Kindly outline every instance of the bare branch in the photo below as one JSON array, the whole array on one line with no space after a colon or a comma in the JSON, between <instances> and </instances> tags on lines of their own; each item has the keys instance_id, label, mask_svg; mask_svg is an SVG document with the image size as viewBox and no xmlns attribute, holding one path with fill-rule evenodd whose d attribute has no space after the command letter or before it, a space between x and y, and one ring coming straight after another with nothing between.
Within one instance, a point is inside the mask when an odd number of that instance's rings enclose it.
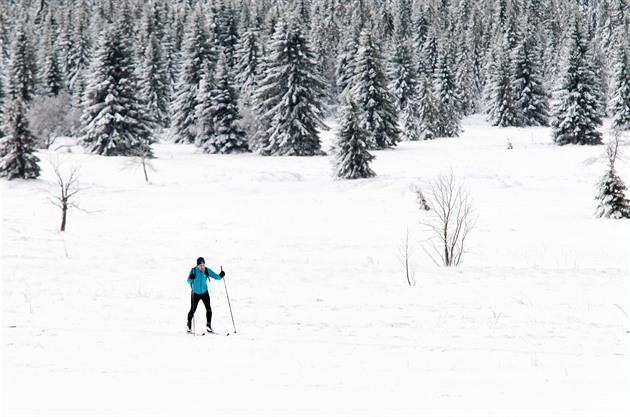
<instances>
[{"instance_id":1,"label":"bare branch","mask_svg":"<svg viewBox=\"0 0 630 417\"><path fill-rule=\"evenodd\" d=\"M78 172L80 168L76 166L70 167L68 172L62 172L62 162L58 157L50 161L57 179L57 184L59 188L59 194L55 195L51 193L51 195L54 199L49 199L53 205L60 208L62 213L62 219L60 229L60 231L64 232L66 227L67 219L67 213L70 208L79 208L74 200L76 196L82 189L80 184Z\"/></svg>"},{"instance_id":2,"label":"bare branch","mask_svg":"<svg viewBox=\"0 0 630 417\"><path fill-rule=\"evenodd\" d=\"M142 168L144 176L146 182L149 182L148 172L157 172L151 162L153 157L150 151L150 148L147 147L139 149L133 151L132 154L125 167L125 169L134 169L138 167Z\"/></svg>"},{"instance_id":3,"label":"bare branch","mask_svg":"<svg viewBox=\"0 0 630 417\"><path fill-rule=\"evenodd\" d=\"M409 229L407 228L405 237L401 243L398 248L399 260L403 266L404 266L407 280L409 286L415 286L416 283L415 278L415 273L411 267L410 264L411 255L413 254L414 250L410 245L409 240Z\"/></svg>"},{"instance_id":4,"label":"bare branch","mask_svg":"<svg viewBox=\"0 0 630 417\"><path fill-rule=\"evenodd\" d=\"M462 262L463 256L467 252L465 244L469 234L476 224L476 219L470 195L464 185L457 182L452 172L446 174L439 174L427 187L426 203L430 210L428 216L420 222L431 236L429 240L433 249L436 253L437 257L433 256L427 249L423 248L429 257L438 265L437 259L439 258L443 266L457 266ZM422 191L418 187L416 191L419 195L418 200Z\"/></svg>"}]
</instances>

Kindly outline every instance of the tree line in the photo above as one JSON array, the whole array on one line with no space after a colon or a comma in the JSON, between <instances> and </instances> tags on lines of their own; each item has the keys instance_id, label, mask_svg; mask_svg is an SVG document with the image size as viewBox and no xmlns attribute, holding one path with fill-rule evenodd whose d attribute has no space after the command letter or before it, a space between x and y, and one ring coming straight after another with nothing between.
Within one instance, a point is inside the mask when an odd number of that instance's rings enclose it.
<instances>
[{"instance_id":1,"label":"tree line","mask_svg":"<svg viewBox=\"0 0 630 417\"><path fill-rule=\"evenodd\" d=\"M463 116L484 112L494 126L551 126L556 144L602 144L602 117L611 116L616 129L630 128L630 7L627 0L273 0L3 0L0 4L0 132L0 171L6 178L30 178L39 175L34 149L48 145L55 135L75 135L90 153L109 156L152 155L151 145L163 134L177 143L195 144L204 153L256 152L262 155L322 155L319 132L327 127L323 120L332 111L336 111L340 129L334 150L337 178L371 177L371 150L392 148L402 140L422 140L459 135Z\"/></svg>"}]
</instances>

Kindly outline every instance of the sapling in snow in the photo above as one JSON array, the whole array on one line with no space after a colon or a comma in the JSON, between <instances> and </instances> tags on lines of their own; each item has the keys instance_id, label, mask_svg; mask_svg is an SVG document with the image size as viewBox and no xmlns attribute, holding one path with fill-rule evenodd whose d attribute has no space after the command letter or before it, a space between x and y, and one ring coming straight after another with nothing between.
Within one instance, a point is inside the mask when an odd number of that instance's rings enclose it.
<instances>
[{"instance_id":1,"label":"sapling in snow","mask_svg":"<svg viewBox=\"0 0 630 417\"><path fill-rule=\"evenodd\" d=\"M144 175L145 182L149 183L148 171L157 172L151 161L154 157L150 148L147 146L132 150L130 155L131 157L128 162L126 168L134 168L141 167Z\"/></svg>"},{"instance_id":2,"label":"sapling in snow","mask_svg":"<svg viewBox=\"0 0 630 417\"><path fill-rule=\"evenodd\" d=\"M398 258L401 263L405 269L405 273L408 285L411 286L415 286L416 284L415 271L411 265L411 257L415 249L410 245L409 238L409 230L407 229L404 239L401 242L398 248Z\"/></svg>"},{"instance_id":3,"label":"sapling in snow","mask_svg":"<svg viewBox=\"0 0 630 417\"><path fill-rule=\"evenodd\" d=\"M596 217L602 217L618 219L623 218L630 218L630 202L625 195L627 188L623 181L616 172L615 165L617 158L621 156L619 147L620 143L620 134L618 130L607 145L606 154L608 161L608 170L601 179L598 184L598 194L596 198L599 202L596 212Z\"/></svg>"},{"instance_id":4,"label":"sapling in snow","mask_svg":"<svg viewBox=\"0 0 630 417\"><path fill-rule=\"evenodd\" d=\"M72 166L67 172L63 172L61 160L52 160L51 163L57 180L58 190L57 194L50 193L51 195L50 202L61 209L62 219L60 228L60 232L64 232L66 228L68 209L78 207L75 201L75 197L81 190L78 172L80 167Z\"/></svg>"},{"instance_id":5,"label":"sapling in snow","mask_svg":"<svg viewBox=\"0 0 630 417\"><path fill-rule=\"evenodd\" d=\"M474 227L477 219L470 194L466 187L455 178L451 171L447 174L440 174L431 181L426 188L426 193L419 189L417 191L421 210L425 211L429 207L427 214L423 216L421 223L429 234L427 241L431 250L424 248L425 251L434 262L446 266L459 266L463 260L463 256L467 253L466 240L470 232Z\"/></svg>"}]
</instances>

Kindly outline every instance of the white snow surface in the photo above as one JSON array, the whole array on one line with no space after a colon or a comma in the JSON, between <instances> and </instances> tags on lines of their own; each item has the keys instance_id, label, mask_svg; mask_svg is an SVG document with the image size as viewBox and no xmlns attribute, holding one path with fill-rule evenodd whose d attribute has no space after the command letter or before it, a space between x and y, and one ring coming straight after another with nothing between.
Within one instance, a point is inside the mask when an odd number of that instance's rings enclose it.
<instances>
[{"instance_id":1,"label":"white snow surface","mask_svg":"<svg viewBox=\"0 0 630 417\"><path fill-rule=\"evenodd\" d=\"M116 416L269 415L627 416L629 411L628 317L629 220L594 219L596 183L606 170L603 146L553 146L549 128L493 128L478 115L464 120L464 133L458 138L401 143L395 149L375 152L375 179L333 181L330 157L264 157L253 154L207 155L188 145L156 144L150 184L145 182L141 171L125 169L128 159L88 155L75 145L70 153L59 152L65 168L80 166L81 191L76 200L84 211L70 210L66 233L59 232L60 210L47 200L58 191L48 151L39 152L43 175L36 181L2 181L2 415ZM421 216L412 187L450 170L468 186L479 216L462 266L454 268L437 267L420 246L428 236L419 223ZM191 292L185 278L199 255L213 271L226 270L226 282L212 281L210 285L216 335L194 336L184 333ZM408 227L417 286L409 287L397 254ZM630 181L625 159L616 167L627 185ZM202 303L195 320L198 333L205 322ZM328 150L336 128L323 134L324 146ZM225 288L230 297L237 333L233 329ZM508 137L515 149L507 150Z\"/></svg>"}]
</instances>

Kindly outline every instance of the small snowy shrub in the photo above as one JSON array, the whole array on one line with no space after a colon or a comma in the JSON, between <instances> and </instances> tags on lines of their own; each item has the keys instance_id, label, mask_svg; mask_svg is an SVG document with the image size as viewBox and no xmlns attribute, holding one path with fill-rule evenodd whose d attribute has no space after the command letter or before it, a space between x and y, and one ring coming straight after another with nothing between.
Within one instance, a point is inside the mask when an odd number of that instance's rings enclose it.
<instances>
[{"instance_id":1,"label":"small snowy shrub","mask_svg":"<svg viewBox=\"0 0 630 417\"><path fill-rule=\"evenodd\" d=\"M617 131L614 138L607 144L606 154L608 161L608 170L601 179L598 184L598 194L596 198L599 202L596 212L596 217L601 217L617 219L624 218L630 218L630 202L625 195L627 188L623 181L618 175L615 168L615 163L619 153L620 136Z\"/></svg>"}]
</instances>

